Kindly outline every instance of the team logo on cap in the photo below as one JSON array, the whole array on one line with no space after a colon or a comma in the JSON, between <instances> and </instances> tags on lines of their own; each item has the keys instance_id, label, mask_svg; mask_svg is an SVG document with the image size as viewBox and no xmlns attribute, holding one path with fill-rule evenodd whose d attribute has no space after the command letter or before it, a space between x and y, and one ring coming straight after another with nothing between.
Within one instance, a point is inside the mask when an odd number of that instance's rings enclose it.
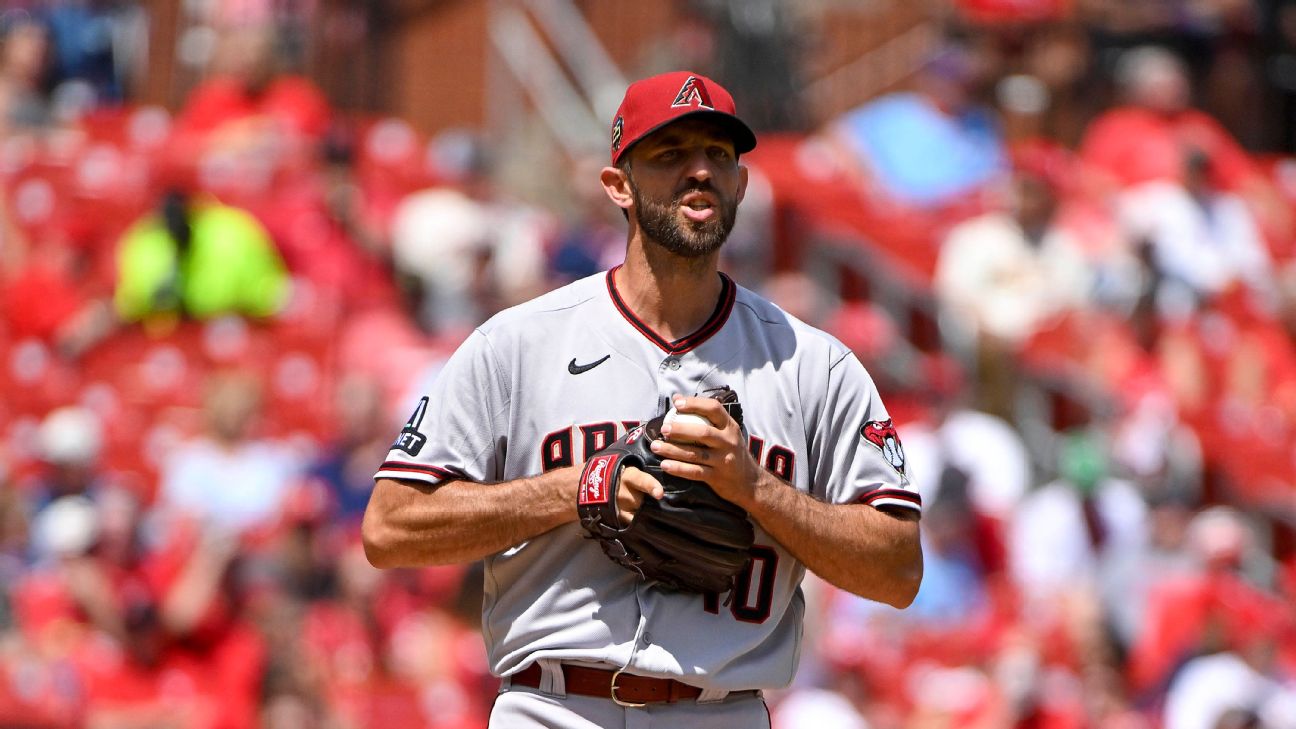
<instances>
[{"instance_id":1,"label":"team logo on cap","mask_svg":"<svg viewBox=\"0 0 1296 729\"><path fill-rule=\"evenodd\" d=\"M692 106L714 110L710 95L703 83L694 76L689 76L680 89L671 107Z\"/></svg>"},{"instance_id":2,"label":"team logo on cap","mask_svg":"<svg viewBox=\"0 0 1296 729\"><path fill-rule=\"evenodd\" d=\"M614 153L618 151L621 144L623 133L623 116L618 115L613 125L611 139L611 148Z\"/></svg>"}]
</instances>

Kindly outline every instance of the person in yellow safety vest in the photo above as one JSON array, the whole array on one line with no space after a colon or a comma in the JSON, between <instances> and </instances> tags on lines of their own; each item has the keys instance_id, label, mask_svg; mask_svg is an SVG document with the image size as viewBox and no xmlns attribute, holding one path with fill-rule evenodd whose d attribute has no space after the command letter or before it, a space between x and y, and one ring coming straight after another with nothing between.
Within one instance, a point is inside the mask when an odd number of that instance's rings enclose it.
<instances>
[{"instance_id":1,"label":"person in yellow safety vest","mask_svg":"<svg viewBox=\"0 0 1296 729\"><path fill-rule=\"evenodd\" d=\"M168 190L158 211L145 216L123 233L117 254L118 278L113 301L118 315L124 322L181 317L204 319L229 314L266 318L278 312L287 301L291 278L267 231L251 214L208 197L191 197L182 191Z\"/></svg>"}]
</instances>

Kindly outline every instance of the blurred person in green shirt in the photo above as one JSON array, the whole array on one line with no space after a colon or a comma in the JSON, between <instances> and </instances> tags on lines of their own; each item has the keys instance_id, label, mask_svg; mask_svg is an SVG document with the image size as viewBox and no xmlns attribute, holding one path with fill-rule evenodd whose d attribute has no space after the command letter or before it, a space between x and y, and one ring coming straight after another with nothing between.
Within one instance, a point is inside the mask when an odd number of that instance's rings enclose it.
<instances>
[{"instance_id":1,"label":"blurred person in green shirt","mask_svg":"<svg viewBox=\"0 0 1296 729\"><path fill-rule=\"evenodd\" d=\"M229 314L263 318L277 313L287 300L291 278L266 229L249 213L205 197L194 197L174 189L165 194L159 210L136 222L122 237L118 251L118 280L113 302L122 321L163 320L185 317L203 319Z\"/></svg>"}]
</instances>

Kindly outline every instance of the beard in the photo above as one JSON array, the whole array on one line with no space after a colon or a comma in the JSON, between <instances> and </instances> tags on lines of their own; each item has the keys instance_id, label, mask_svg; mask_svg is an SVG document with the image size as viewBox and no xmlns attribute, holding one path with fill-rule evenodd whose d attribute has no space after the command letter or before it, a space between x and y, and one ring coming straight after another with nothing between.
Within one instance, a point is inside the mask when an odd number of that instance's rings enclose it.
<instances>
[{"instance_id":1,"label":"beard","mask_svg":"<svg viewBox=\"0 0 1296 729\"><path fill-rule=\"evenodd\" d=\"M648 199L642 195L631 177L631 185L635 207L636 221L647 237L656 242L669 252L685 258L700 258L715 252L724 244L733 228L736 218L736 202L725 198L709 183L691 185L677 192L669 202ZM697 223L682 218L678 212L683 196L695 191L712 193L717 199L717 215L706 221Z\"/></svg>"}]
</instances>

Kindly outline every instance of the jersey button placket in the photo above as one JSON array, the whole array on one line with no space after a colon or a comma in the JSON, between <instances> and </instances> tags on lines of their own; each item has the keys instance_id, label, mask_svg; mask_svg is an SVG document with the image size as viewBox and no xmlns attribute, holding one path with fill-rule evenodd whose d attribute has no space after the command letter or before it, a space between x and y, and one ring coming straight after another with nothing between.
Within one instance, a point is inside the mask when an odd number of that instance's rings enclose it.
<instances>
[{"instance_id":1,"label":"jersey button placket","mask_svg":"<svg viewBox=\"0 0 1296 729\"><path fill-rule=\"evenodd\" d=\"M671 353L660 362L658 369L658 382L661 407L663 411L670 406L669 398L679 392L690 392L691 388L681 381L681 371L686 369L681 355Z\"/></svg>"}]
</instances>

